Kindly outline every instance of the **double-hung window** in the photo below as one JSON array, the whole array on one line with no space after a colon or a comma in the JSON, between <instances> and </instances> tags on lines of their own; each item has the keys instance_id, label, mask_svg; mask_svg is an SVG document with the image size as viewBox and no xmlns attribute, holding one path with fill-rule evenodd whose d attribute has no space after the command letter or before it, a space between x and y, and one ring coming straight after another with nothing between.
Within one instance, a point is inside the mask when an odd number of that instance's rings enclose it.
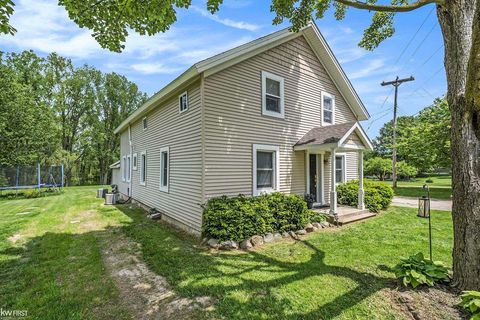
<instances>
[{"instance_id":1,"label":"double-hung window","mask_svg":"<svg viewBox=\"0 0 480 320\"><path fill-rule=\"evenodd\" d=\"M325 125L334 124L334 117L335 101L334 96L325 92L322 92L321 102L322 104L322 124Z\"/></svg>"},{"instance_id":2,"label":"double-hung window","mask_svg":"<svg viewBox=\"0 0 480 320\"><path fill-rule=\"evenodd\" d=\"M169 168L170 164L169 155L169 147L164 147L160 149L160 190L166 192L170 191L169 190Z\"/></svg>"},{"instance_id":3,"label":"double-hung window","mask_svg":"<svg viewBox=\"0 0 480 320\"><path fill-rule=\"evenodd\" d=\"M127 165L126 156L123 156L122 159L121 167L122 173L122 181L126 181L127 171Z\"/></svg>"},{"instance_id":4,"label":"double-hung window","mask_svg":"<svg viewBox=\"0 0 480 320\"><path fill-rule=\"evenodd\" d=\"M284 80L283 78L267 72L262 72L262 114L264 115L282 118L284 118Z\"/></svg>"},{"instance_id":5,"label":"double-hung window","mask_svg":"<svg viewBox=\"0 0 480 320\"><path fill-rule=\"evenodd\" d=\"M127 155L127 164L126 168L127 170L126 177L126 181L129 182L131 181L131 156L129 155Z\"/></svg>"},{"instance_id":6,"label":"double-hung window","mask_svg":"<svg viewBox=\"0 0 480 320\"><path fill-rule=\"evenodd\" d=\"M337 183L341 183L345 182L346 178L345 163L345 159L346 161L345 155L337 155L335 158L335 182Z\"/></svg>"},{"instance_id":7,"label":"double-hung window","mask_svg":"<svg viewBox=\"0 0 480 320\"><path fill-rule=\"evenodd\" d=\"M137 170L138 162L137 153L135 153L134 152L132 161L133 165L133 170L137 171L135 170Z\"/></svg>"},{"instance_id":8,"label":"double-hung window","mask_svg":"<svg viewBox=\"0 0 480 320\"><path fill-rule=\"evenodd\" d=\"M188 95L186 91L179 96L179 111L180 113L184 112L188 110Z\"/></svg>"},{"instance_id":9,"label":"double-hung window","mask_svg":"<svg viewBox=\"0 0 480 320\"><path fill-rule=\"evenodd\" d=\"M140 185L146 186L147 172L147 156L145 151L140 153Z\"/></svg>"},{"instance_id":10,"label":"double-hung window","mask_svg":"<svg viewBox=\"0 0 480 320\"><path fill-rule=\"evenodd\" d=\"M262 193L269 193L274 191L278 191L279 181L279 146L259 145L253 145L253 195L258 195Z\"/></svg>"}]
</instances>

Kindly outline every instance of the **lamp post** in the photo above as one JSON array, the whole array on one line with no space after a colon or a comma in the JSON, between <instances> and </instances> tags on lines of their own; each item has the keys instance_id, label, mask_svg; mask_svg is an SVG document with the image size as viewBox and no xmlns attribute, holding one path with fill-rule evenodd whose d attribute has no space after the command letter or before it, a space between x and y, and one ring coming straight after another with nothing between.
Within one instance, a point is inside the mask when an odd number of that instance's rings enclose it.
<instances>
[{"instance_id":1,"label":"lamp post","mask_svg":"<svg viewBox=\"0 0 480 320\"><path fill-rule=\"evenodd\" d=\"M418 199L419 200L418 209L418 217L424 218L428 218L429 224L429 245L430 261L434 261L432 259L432 239L431 224L430 203L429 189L428 185L425 184L423 187L424 191L425 189L427 194Z\"/></svg>"}]
</instances>

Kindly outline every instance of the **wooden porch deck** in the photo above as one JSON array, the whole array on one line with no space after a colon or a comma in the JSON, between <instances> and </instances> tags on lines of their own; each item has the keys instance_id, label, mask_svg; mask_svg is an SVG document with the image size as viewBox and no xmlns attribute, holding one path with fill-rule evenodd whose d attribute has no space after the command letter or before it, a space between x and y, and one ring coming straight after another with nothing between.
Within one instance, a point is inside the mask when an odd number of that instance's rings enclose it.
<instances>
[{"instance_id":1,"label":"wooden porch deck","mask_svg":"<svg viewBox=\"0 0 480 320\"><path fill-rule=\"evenodd\" d=\"M367 209L363 210L357 208L344 206L337 206L338 224L342 225L362 220L370 218L376 216L376 214L371 212ZM334 216L329 214L330 207L313 208L313 210L316 212L324 213L328 215L328 220L330 223L334 223Z\"/></svg>"}]
</instances>

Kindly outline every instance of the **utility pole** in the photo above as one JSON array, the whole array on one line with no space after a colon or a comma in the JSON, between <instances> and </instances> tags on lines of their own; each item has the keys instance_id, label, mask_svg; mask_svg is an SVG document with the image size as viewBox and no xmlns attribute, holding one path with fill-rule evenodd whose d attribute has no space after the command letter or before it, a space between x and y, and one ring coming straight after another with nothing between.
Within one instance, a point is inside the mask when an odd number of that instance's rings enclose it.
<instances>
[{"instance_id":1,"label":"utility pole","mask_svg":"<svg viewBox=\"0 0 480 320\"><path fill-rule=\"evenodd\" d=\"M394 102L393 128L392 147L393 148L392 161L393 166L392 171L392 178L393 188L397 188L397 178L396 171L397 153L396 138L397 116L397 110L398 88L402 83L411 81L415 80L413 76L411 76L408 78L401 79L397 76L395 80L386 82L384 80L381 84L382 86L393 85L395 89Z\"/></svg>"}]
</instances>

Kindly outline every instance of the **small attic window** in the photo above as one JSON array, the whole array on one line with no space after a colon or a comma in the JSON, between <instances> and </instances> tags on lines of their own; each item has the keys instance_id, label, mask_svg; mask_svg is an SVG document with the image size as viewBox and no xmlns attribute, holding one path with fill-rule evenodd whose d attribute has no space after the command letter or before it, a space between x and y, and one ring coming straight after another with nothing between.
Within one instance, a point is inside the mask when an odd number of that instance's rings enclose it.
<instances>
[{"instance_id":1,"label":"small attic window","mask_svg":"<svg viewBox=\"0 0 480 320\"><path fill-rule=\"evenodd\" d=\"M188 95L186 91L179 96L179 111L180 113L184 112L188 110Z\"/></svg>"},{"instance_id":2,"label":"small attic window","mask_svg":"<svg viewBox=\"0 0 480 320\"><path fill-rule=\"evenodd\" d=\"M147 119L147 117L144 117L142 121L143 125L143 130L146 130L148 126Z\"/></svg>"}]
</instances>

